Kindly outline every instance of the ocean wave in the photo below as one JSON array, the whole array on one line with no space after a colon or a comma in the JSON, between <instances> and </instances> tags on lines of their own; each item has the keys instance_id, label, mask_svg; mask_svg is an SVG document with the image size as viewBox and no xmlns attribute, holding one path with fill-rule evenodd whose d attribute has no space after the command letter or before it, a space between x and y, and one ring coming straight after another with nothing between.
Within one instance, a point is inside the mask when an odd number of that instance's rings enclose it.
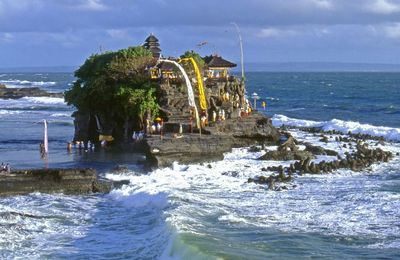
<instances>
[{"instance_id":1,"label":"ocean wave","mask_svg":"<svg viewBox=\"0 0 400 260\"><path fill-rule=\"evenodd\" d=\"M291 108L293 109L288 109L285 111L291 112L303 110L305 110L305 108Z\"/></svg>"},{"instance_id":2,"label":"ocean wave","mask_svg":"<svg viewBox=\"0 0 400 260\"><path fill-rule=\"evenodd\" d=\"M400 128L394 128L382 126L375 126L352 121L345 121L337 119L333 119L329 121L317 121L307 120L292 118L282 115L273 115L272 121L274 126L279 127L283 125L289 126L300 127L311 127L320 128L325 131L335 130L344 133L348 133L349 131L355 134L367 134L373 136L382 137L388 140L396 141L400 141Z\"/></svg>"},{"instance_id":3,"label":"ocean wave","mask_svg":"<svg viewBox=\"0 0 400 260\"><path fill-rule=\"evenodd\" d=\"M20 101L24 101L36 104L46 104L59 105L66 104L63 98L47 97L24 97L18 100Z\"/></svg>"},{"instance_id":4,"label":"ocean wave","mask_svg":"<svg viewBox=\"0 0 400 260\"><path fill-rule=\"evenodd\" d=\"M5 110L1 109L3 110L0 110L0 115L12 115L19 114L23 113L23 111L19 111Z\"/></svg>"},{"instance_id":5,"label":"ocean wave","mask_svg":"<svg viewBox=\"0 0 400 260\"><path fill-rule=\"evenodd\" d=\"M51 114L50 117L66 117L70 118L71 117L71 113L53 113L55 114Z\"/></svg>"},{"instance_id":6,"label":"ocean wave","mask_svg":"<svg viewBox=\"0 0 400 260\"><path fill-rule=\"evenodd\" d=\"M9 80L0 80L0 83L4 84L8 87L15 87L13 88L20 87L33 87L31 86L42 87L53 86L57 84L56 82L52 81L37 81L21 80L11 79Z\"/></svg>"},{"instance_id":7,"label":"ocean wave","mask_svg":"<svg viewBox=\"0 0 400 260\"><path fill-rule=\"evenodd\" d=\"M260 239L264 238L263 231L268 232L272 229L285 233L296 232L326 235L341 239L359 237L363 239L373 238L370 243L389 239L397 234L399 227L393 227L393 217L398 215L398 195L383 191L376 192L381 184L365 173L355 173L345 170L329 175L309 176L311 175L300 176L293 182L299 187L283 192L275 192L253 183L247 183L248 178L262 174L268 177L269 172L261 173L259 169L278 164L277 162L257 160L259 153L249 153L247 149L240 148L226 154L224 160L203 165L175 165L171 167L153 171L144 175L137 175L133 172L123 177L130 180L130 184L126 185L120 190L112 192L112 196L119 194L117 198L134 209L151 207L155 210L162 209L167 218L166 219L176 233L172 235L162 257L192 258L201 255L211 258L215 257L214 252L227 252L226 247L233 256L240 256L240 250L235 251L228 244L240 244L242 240L229 237L230 232L245 233ZM394 161L388 164L376 165L373 172L381 175L390 174L387 170L399 163ZM303 136L295 136L300 140L312 138L308 133L296 131ZM119 180L119 175L110 173L107 177ZM221 242L217 244L207 241L208 237ZM227 170L239 173L232 175L225 174ZM164 198L167 198L169 206L165 207ZM158 202L161 197L161 207ZM314 137L317 143L318 137ZM163 194L159 198L157 194Z\"/></svg>"}]
</instances>

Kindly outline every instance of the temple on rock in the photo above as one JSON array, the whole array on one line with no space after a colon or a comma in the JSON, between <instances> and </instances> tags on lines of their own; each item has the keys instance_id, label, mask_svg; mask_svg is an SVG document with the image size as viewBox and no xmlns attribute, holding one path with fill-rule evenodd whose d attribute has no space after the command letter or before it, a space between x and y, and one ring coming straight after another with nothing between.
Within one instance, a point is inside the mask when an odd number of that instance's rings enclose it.
<instances>
[{"instance_id":1,"label":"temple on rock","mask_svg":"<svg viewBox=\"0 0 400 260\"><path fill-rule=\"evenodd\" d=\"M207 65L207 78L225 78L229 77L229 76L228 72L230 68L236 67L236 64L233 63L228 61L217 55L210 55L212 56L208 56L204 57L204 60Z\"/></svg>"},{"instance_id":2,"label":"temple on rock","mask_svg":"<svg viewBox=\"0 0 400 260\"><path fill-rule=\"evenodd\" d=\"M278 141L280 136L267 117L257 113L252 113L251 105L246 96L244 78L235 77L229 71L237 65L216 54L203 57L193 51L189 51L178 57L162 57L159 40L151 33L142 46L128 48L117 52L92 56L76 73L78 79L70 93L66 93L70 105L75 103L78 110L73 114L75 129L74 141L82 142L87 146L88 140L98 146L100 141L122 146L138 144L137 139L142 140L139 146L158 166L168 165L174 160L181 161L192 160L196 157L202 158L212 156L212 159L219 158L223 153L234 147L261 141ZM119 70L117 76L124 77L117 80L113 77L104 79L101 91L105 88L115 92L109 94L110 98L105 100L105 105L93 105L102 103L86 94L80 94L85 88L97 91L100 74L93 75L91 70L96 61L92 59L98 59L100 65L107 69L111 66L115 70ZM132 56L137 58L125 63L121 62L132 53L145 56ZM90 72L85 78L80 78L81 73ZM107 102L114 104L113 109L107 108ZM181 145L176 141L170 142L183 137ZM135 79L130 77L137 77L141 85L137 85ZM84 99L92 101L82 103ZM94 76L96 84L92 84Z\"/></svg>"},{"instance_id":3,"label":"temple on rock","mask_svg":"<svg viewBox=\"0 0 400 260\"><path fill-rule=\"evenodd\" d=\"M251 108L245 97L245 92L244 83L230 74L230 69L237 65L227 60L216 54L205 57L200 61L178 58L168 58L183 67L187 73L194 93L195 101L198 107L199 117L203 118L203 125L211 125L218 120L224 120L228 118L234 118L250 112ZM188 102L188 89L182 86L186 84L184 76L177 65L171 62L167 62L161 57L158 40L152 33L145 41L143 46L151 51L154 57L159 59L157 64L151 71L151 78L159 83L158 95L159 99L159 103L166 130L177 128L179 124L185 129L192 129L191 122L187 120L190 119L194 122L196 116L194 110L190 106Z\"/></svg>"}]
</instances>

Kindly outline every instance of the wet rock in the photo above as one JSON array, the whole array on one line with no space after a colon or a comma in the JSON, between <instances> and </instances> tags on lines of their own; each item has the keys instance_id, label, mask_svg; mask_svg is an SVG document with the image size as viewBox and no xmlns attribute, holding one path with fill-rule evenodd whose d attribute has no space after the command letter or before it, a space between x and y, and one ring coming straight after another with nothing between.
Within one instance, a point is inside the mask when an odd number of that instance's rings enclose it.
<instances>
[{"instance_id":1,"label":"wet rock","mask_svg":"<svg viewBox=\"0 0 400 260\"><path fill-rule=\"evenodd\" d=\"M304 160L308 158L314 158L313 154L309 153L311 152L296 150L298 151L269 151L264 155L258 158L260 160L271 160L278 161L297 160Z\"/></svg>"},{"instance_id":2,"label":"wet rock","mask_svg":"<svg viewBox=\"0 0 400 260\"><path fill-rule=\"evenodd\" d=\"M57 97L61 98L63 97L63 93L54 93L48 92L37 87L27 88L8 88L4 85L3 84L1 88L0 86L0 98L3 99L18 99L26 96L29 97Z\"/></svg>"}]
</instances>

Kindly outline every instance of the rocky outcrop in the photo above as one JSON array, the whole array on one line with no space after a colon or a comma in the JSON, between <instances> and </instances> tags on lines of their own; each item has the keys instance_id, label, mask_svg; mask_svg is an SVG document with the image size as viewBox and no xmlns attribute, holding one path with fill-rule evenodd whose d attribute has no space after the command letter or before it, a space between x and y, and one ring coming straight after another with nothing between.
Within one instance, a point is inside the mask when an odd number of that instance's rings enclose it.
<instances>
[{"instance_id":1,"label":"rocky outcrop","mask_svg":"<svg viewBox=\"0 0 400 260\"><path fill-rule=\"evenodd\" d=\"M60 98L64 97L62 93L54 93L48 92L37 87L25 88L8 88L4 85L0 85L0 98L5 99L18 99L26 96L31 97L56 97Z\"/></svg>"},{"instance_id":2,"label":"rocky outcrop","mask_svg":"<svg viewBox=\"0 0 400 260\"><path fill-rule=\"evenodd\" d=\"M98 192L105 193L109 192L111 188L111 184L97 179L97 174L95 170L91 169L35 169L31 170L17 170L10 173L0 173L0 196L17 195L28 194L33 192L50 193L79 194L97 193Z\"/></svg>"},{"instance_id":3,"label":"rocky outcrop","mask_svg":"<svg viewBox=\"0 0 400 260\"><path fill-rule=\"evenodd\" d=\"M284 136L286 136L287 140L280 145L279 145L276 151L267 151L267 153L259 158L259 160L273 160L277 161L298 160L305 160L309 158L312 159L314 158L313 154L309 151L304 150L306 151L299 150L299 149L296 144L298 142L288 133L284 133Z\"/></svg>"},{"instance_id":4,"label":"rocky outcrop","mask_svg":"<svg viewBox=\"0 0 400 260\"><path fill-rule=\"evenodd\" d=\"M164 135L163 137L159 136L147 137L143 140L145 147L147 158L151 166L160 167L170 166L175 161L181 163L189 163L219 160L223 158L223 153L231 151L232 148L238 147L249 146L254 144L275 143L281 138L279 133L272 125L268 118L258 113L254 113L246 117L238 119L230 119L216 123L214 126L206 127L201 135L198 133L183 133L183 135L171 134Z\"/></svg>"},{"instance_id":5,"label":"rocky outcrop","mask_svg":"<svg viewBox=\"0 0 400 260\"><path fill-rule=\"evenodd\" d=\"M173 162L186 163L190 163L219 160L223 159L223 153L231 150L234 145L234 140L231 136L225 135L201 135L188 134L178 138L171 136L164 136L162 140L159 136L155 137L146 138L145 142L148 147L146 156L150 166L157 167L164 167L171 166Z\"/></svg>"}]
</instances>

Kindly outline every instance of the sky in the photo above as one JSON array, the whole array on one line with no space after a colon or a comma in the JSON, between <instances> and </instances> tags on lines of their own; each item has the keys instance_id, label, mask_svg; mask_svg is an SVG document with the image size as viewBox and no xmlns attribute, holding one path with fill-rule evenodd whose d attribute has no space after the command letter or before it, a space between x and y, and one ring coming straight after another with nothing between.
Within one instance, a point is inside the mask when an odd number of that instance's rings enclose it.
<instances>
[{"instance_id":1,"label":"sky","mask_svg":"<svg viewBox=\"0 0 400 260\"><path fill-rule=\"evenodd\" d=\"M245 62L335 62L400 64L400 0L0 0L0 67L69 66L79 66L91 54L106 50L114 50L142 44L147 36L152 33L159 39L163 56L178 56L187 50L194 50L203 55L218 54L229 60L236 62L240 62L240 51L237 31L232 22L239 26L243 41Z\"/></svg>"}]
</instances>

